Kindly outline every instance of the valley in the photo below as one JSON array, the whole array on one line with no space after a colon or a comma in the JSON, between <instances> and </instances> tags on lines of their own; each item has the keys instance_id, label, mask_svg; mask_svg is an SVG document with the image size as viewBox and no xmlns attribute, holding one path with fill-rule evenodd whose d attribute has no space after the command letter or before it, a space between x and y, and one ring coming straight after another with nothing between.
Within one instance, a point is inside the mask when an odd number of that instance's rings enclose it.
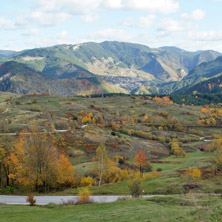
<instances>
[{"instance_id":1,"label":"valley","mask_svg":"<svg viewBox=\"0 0 222 222\"><path fill-rule=\"evenodd\" d=\"M46 93L66 96L100 94L107 93L146 94L170 94L179 92L181 93L189 87L193 87L195 92L195 85L207 80L221 75L221 53L209 50L193 52L186 51L175 47L170 47L150 48L144 45L122 42L110 41L100 43L88 42L76 45L59 45L51 47L27 50L19 52L5 52L5 56L0 58L0 62L3 66L0 67L0 90L5 91L22 94L39 93Z\"/></svg>"}]
</instances>

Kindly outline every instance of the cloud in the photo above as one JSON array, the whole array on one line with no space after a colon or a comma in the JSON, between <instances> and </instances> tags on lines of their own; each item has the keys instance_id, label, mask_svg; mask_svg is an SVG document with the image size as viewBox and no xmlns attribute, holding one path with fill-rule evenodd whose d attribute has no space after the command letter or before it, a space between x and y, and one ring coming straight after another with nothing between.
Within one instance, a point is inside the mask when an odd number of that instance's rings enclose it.
<instances>
[{"instance_id":1,"label":"cloud","mask_svg":"<svg viewBox=\"0 0 222 222\"><path fill-rule=\"evenodd\" d=\"M120 41L131 41L133 38L133 36L129 34L129 33L124 30L120 29L110 29L103 30L95 32L88 34L88 35L84 41L91 41L100 42L108 40L109 41L117 40Z\"/></svg>"},{"instance_id":2,"label":"cloud","mask_svg":"<svg viewBox=\"0 0 222 222\"><path fill-rule=\"evenodd\" d=\"M16 28L15 27L14 23L12 21L1 16L0 17L0 28L3 30L8 30Z\"/></svg>"},{"instance_id":3,"label":"cloud","mask_svg":"<svg viewBox=\"0 0 222 222\"><path fill-rule=\"evenodd\" d=\"M98 15L92 15L88 14L90 15L85 15L81 16L82 20L86 23L91 23L99 20L100 18L100 16Z\"/></svg>"},{"instance_id":4,"label":"cloud","mask_svg":"<svg viewBox=\"0 0 222 222\"><path fill-rule=\"evenodd\" d=\"M161 13L165 14L174 13L178 11L179 7L179 3L173 0L134 0L125 0L123 4L123 8L132 10L136 11L135 10L145 11L153 13Z\"/></svg>"},{"instance_id":5,"label":"cloud","mask_svg":"<svg viewBox=\"0 0 222 222\"><path fill-rule=\"evenodd\" d=\"M175 20L170 18L166 18L164 19L159 23L158 28L159 33L161 36L168 35L172 34L172 33L184 31L184 28L178 20Z\"/></svg>"},{"instance_id":6,"label":"cloud","mask_svg":"<svg viewBox=\"0 0 222 222\"><path fill-rule=\"evenodd\" d=\"M24 32L23 35L26 36L36 36L40 35L41 31L40 29L33 28L31 29L30 29Z\"/></svg>"},{"instance_id":7,"label":"cloud","mask_svg":"<svg viewBox=\"0 0 222 222\"><path fill-rule=\"evenodd\" d=\"M138 26L142 28L147 28L152 26L156 17L156 16L151 14L151 15L144 16L139 18L139 21Z\"/></svg>"},{"instance_id":8,"label":"cloud","mask_svg":"<svg viewBox=\"0 0 222 222\"><path fill-rule=\"evenodd\" d=\"M181 14L181 18L184 19L196 20L200 20L204 19L206 15L205 11L204 11L200 9L195 9L197 10L193 10L190 14L186 13Z\"/></svg>"},{"instance_id":9,"label":"cloud","mask_svg":"<svg viewBox=\"0 0 222 222\"><path fill-rule=\"evenodd\" d=\"M150 14L148 15L137 18L129 17L125 19L121 22L121 25L126 26L133 28L148 28L152 26L153 25L156 18L156 15Z\"/></svg>"},{"instance_id":10,"label":"cloud","mask_svg":"<svg viewBox=\"0 0 222 222\"><path fill-rule=\"evenodd\" d=\"M48 12L58 12L63 11L70 14L80 15L81 14L86 14L94 12L98 10L101 4L101 0L52 0L48 1L44 0L40 0L36 2L33 7L39 11Z\"/></svg>"},{"instance_id":11,"label":"cloud","mask_svg":"<svg viewBox=\"0 0 222 222\"><path fill-rule=\"evenodd\" d=\"M154 13L161 13L165 14L174 13L178 11L179 7L179 3L175 0L81 0L52 0L48 1L44 0L38 0L40 1L35 1L34 8L41 11L48 12L55 12L64 11L73 14L91 14L96 12L100 10L113 9L119 9L137 11L144 11Z\"/></svg>"},{"instance_id":12,"label":"cloud","mask_svg":"<svg viewBox=\"0 0 222 222\"><path fill-rule=\"evenodd\" d=\"M101 5L102 9L103 7L109 9L118 9L123 7L122 2L121 0L108 0L104 1L101 1Z\"/></svg>"},{"instance_id":13,"label":"cloud","mask_svg":"<svg viewBox=\"0 0 222 222\"><path fill-rule=\"evenodd\" d=\"M62 31L57 34L57 38L59 39L63 39L67 37L68 36L68 32L65 30Z\"/></svg>"},{"instance_id":14,"label":"cloud","mask_svg":"<svg viewBox=\"0 0 222 222\"><path fill-rule=\"evenodd\" d=\"M26 18L28 21L36 23L40 25L47 26L54 26L62 23L70 16L67 14L62 12L54 13L47 13L40 11L35 11Z\"/></svg>"},{"instance_id":15,"label":"cloud","mask_svg":"<svg viewBox=\"0 0 222 222\"><path fill-rule=\"evenodd\" d=\"M199 41L207 41L205 42L209 41L213 42L218 41L222 41L222 31L209 31L207 32L191 32L188 34L188 38L192 40Z\"/></svg>"}]
</instances>

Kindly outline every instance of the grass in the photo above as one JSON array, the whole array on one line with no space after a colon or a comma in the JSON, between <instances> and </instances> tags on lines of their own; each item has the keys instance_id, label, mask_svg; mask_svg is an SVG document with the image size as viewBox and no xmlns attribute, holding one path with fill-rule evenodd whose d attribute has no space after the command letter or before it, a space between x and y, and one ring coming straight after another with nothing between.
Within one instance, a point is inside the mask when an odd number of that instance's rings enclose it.
<instances>
[{"instance_id":1,"label":"grass","mask_svg":"<svg viewBox=\"0 0 222 222\"><path fill-rule=\"evenodd\" d=\"M73 123L67 119L66 113L71 113L75 115L82 110L86 112L91 112L95 115L100 114L108 119L119 120L116 114L117 110L121 116L133 115L131 114L140 116L144 113L150 117L164 111L168 112L170 116L173 116L178 119L184 119L195 124L197 119L201 114L201 107L182 106L175 104L168 104L161 106L154 102L140 98L133 99L129 97L84 98L74 97L44 96L30 96L26 95L12 99L10 103L0 102L0 109L7 108L7 112L0 115L0 121L1 125L6 127L9 132L19 131L27 127L36 122L44 129L46 123L53 124L62 129L68 126L72 126ZM111 129L101 129L92 125L91 129L102 132L97 135L87 133L81 129L74 132L73 138L69 144L71 148L69 159L73 166L80 174L84 175L91 166L92 157L95 157L95 152L87 153L83 144L94 144L105 143L108 154L110 158L118 154L129 158L129 162L132 161L134 155L139 148L145 147L150 158L162 158L168 156L169 150L166 144L153 141L130 136L120 133L117 134L122 138L111 136ZM186 183L179 175L178 171L183 170L190 166L201 168L209 168L212 157L212 153L203 153L198 151L193 153L188 153L185 158L168 157L163 159L163 163L152 164L154 169L162 168L161 177L149 179L145 179L143 183L145 193L179 193L183 192L183 184ZM185 138L190 138L195 135L188 132L164 131L153 128L142 123L123 125L123 128L138 130L145 132L149 131L155 135L163 137L173 137L177 136ZM120 182L122 183L104 185L100 187L92 187L90 191L94 194L128 194L127 182ZM212 188L212 192L219 189L216 179L201 179L198 183L202 184L199 192L205 191L209 193ZM211 135L212 132L219 132L220 129L197 127L197 132L203 130L206 135ZM197 145L206 142L202 141L198 141L182 144L195 150ZM34 112L30 110L31 105L29 101L40 108L42 112ZM70 189L63 192L63 194L76 194L76 190ZM115 143L119 143L119 147L115 150L112 145ZM90 109L90 104L92 104L99 110ZM193 115L187 114L187 111L192 111ZM117 139L124 139L122 144ZM7 119L11 119L11 123L9 125ZM15 105L18 100L20 105Z\"/></svg>"},{"instance_id":2,"label":"grass","mask_svg":"<svg viewBox=\"0 0 222 222\"><path fill-rule=\"evenodd\" d=\"M35 207L23 206L18 206L0 205L0 222L28 222L30 221L35 222L43 221L52 222L91 221L131 221L164 222L168 221L172 222L183 221L189 222L190 221L222 221L222 201L221 197L210 197L198 196L191 194L192 195L184 196L158 197L143 199L121 200L113 203L95 204L84 205L62 206L51 205L42 207L40 206Z\"/></svg>"},{"instance_id":3,"label":"grass","mask_svg":"<svg viewBox=\"0 0 222 222\"><path fill-rule=\"evenodd\" d=\"M197 183L201 188L195 191L201 193L203 192L210 193L220 189L220 185L219 181L222 180L220 176L213 178L208 179L192 180L188 178L180 176L179 171L187 169L189 167L206 168L210 167L210 162L213 157L213 153L206 153L198 151L193 153L188 153L185 158L176 157L172 156L163 159L163 163L152 164L154 170L160 168L162 169L160 177L151 178L143 180L143 184L144 194L177 194L184 193L183 185L189 183ZM130 193L128 187L128 181L121 182L112 184L105 184L101 186L95 186L90 188L90 190L93 195L125 195ZM78 190L76 189L71 189L63 192L63 194L77 194ZM76 166L78 170L79 168L81 173L92 163L87 163L82 172L81 170L82 164Z\"/></svg>"}]
</instances>

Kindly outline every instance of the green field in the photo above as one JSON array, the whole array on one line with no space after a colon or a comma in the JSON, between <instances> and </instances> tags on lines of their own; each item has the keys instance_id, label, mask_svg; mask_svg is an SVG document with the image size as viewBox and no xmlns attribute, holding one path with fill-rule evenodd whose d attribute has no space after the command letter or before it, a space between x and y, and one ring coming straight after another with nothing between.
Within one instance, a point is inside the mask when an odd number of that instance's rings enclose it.
<instances>
[{"instance_id":1,"label":"green field","mask_svg":"<svg viewBox=\"0 0 222 222\"><path fill-rule=\"evenodd\" d=\"M70 206L58 206L50 204L47 206L39 206L35 207L25 206L18 206L0 205L0 222L28 222L30 221L37 222L43 221L46 222L60 222L83 221L87 222L90 221L137 221L164 222L168 221L173 222L182 221L187 222L196 221L210 221L214 222L218 221L222 221L222 201L221 197L213 197L199 196L192 194L185 196L177 196L148 198L144 199L122 200L113 203L80 205Z\"/></svg>"}]
</instances>

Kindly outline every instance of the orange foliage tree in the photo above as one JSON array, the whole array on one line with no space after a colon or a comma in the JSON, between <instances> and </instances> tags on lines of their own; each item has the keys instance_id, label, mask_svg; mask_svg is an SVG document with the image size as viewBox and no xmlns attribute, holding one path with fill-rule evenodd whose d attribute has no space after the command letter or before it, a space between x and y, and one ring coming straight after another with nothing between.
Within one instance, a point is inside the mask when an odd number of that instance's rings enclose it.
<instances>
[{"instance_id":1,"label":"orange foliage tree","mask_svg":"<svg viewBox=\"0 0 222 222\"><path fill-rule=\"evenodd\" d=\"M57 148L53 145L53 140L50 135L46 134L41 134L37 126L32 128L30 133L23 131L20 135L17 142L14 147L14 151L11 153L10 158L12 167L14 170L9 176L13 183L18 186L24 188L24 187L28 189L45 192L51 189L55 189L60 188L64 186L71 185L73 178L73 174L74 174L72 166L65 155L58 152Z\"/></svg>"},{"instance_id":2,"label":"orange foliage tree","mask_svg":"<svg viewBox=\"0 0 222 222\"><path fill-rule=\"evenodd\" d=\"M147 159L145 153L141 150L140 150L135 154L133 162L137 165L138 165L140 169L140 173L142 174L142 170L143 166L145 166L147 164L147 160L145 159Z\"/></svg>"}]
</instances>

